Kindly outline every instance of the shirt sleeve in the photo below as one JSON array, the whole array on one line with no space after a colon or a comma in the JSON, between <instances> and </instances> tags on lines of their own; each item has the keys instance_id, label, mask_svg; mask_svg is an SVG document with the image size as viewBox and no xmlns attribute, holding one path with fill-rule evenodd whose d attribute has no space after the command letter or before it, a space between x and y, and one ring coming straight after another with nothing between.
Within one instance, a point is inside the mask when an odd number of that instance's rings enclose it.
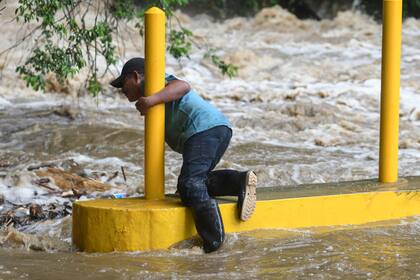
<instances>
[{"instance_id":1,"label":"shirt sleeve","mask_svg":"<svg viewBox=\"0 0 420 280\"><path fill-rule=\"evenodd\" d=\"M179 80L184 81L184 80L179 78L174 75L170 74L166 74L165 77L165 85L169 83L170 81Z\"/></svg>"}]
</instances>

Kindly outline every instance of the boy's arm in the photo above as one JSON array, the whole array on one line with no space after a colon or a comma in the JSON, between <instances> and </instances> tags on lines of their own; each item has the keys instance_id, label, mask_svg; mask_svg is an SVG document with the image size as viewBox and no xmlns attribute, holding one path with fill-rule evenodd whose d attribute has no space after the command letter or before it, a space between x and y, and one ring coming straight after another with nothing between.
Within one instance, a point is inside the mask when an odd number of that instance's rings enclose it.
<instances>
[{"instance_id":1,"label":"boy's arm","mask_svg":"<svg viewBox=\"0 0 420 280\"><path fill-rule=\"evenodd\" d=\"M166 103L180 99L183 96L188 92L191 90L190 86L187 82L180 80L173 80L168 83L162 90L155 94L149 97L152 106L163 103Z\"/></svg>"},{"instance_id":2,"label":"boy's arm","mask_svg":"<svg viewBox=\"0 0 420 280\"><path fill-rule=\"evenodd\" d=\"M180 99L183 96L190 91L191 87L187 82L180 80L173 80L168 83L163 89L153 95L146 97L140 97L136 104L137 111L140 111L141 115L144 115L150 107L157 105L157 104L166 103Z\"/></svg>"}]
</instances>

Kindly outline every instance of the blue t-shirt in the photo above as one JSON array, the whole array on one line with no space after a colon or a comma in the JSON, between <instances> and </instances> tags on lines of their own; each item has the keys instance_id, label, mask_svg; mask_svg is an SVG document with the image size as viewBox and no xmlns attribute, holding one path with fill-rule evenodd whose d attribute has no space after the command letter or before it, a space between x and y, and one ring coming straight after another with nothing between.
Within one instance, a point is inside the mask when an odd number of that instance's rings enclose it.
<instances>
[{"instance_id":1,"label":"blue t-shirt","mask_svg":"<svg viewBox=\"0 0 420 280\"><path fill-rule=\"evenodd\" d=\"M231 125L227 118L215 107L201 98L192 88L189 92L179 99L165 104L165 142L175 151L181 153L183 152L184 144L187 139L193 135L216 126L224 125L230 127ZM178 80L179 79L172 75L166 75L165 79L167 83L174 80Z\"/></svg>"}]
</instances>

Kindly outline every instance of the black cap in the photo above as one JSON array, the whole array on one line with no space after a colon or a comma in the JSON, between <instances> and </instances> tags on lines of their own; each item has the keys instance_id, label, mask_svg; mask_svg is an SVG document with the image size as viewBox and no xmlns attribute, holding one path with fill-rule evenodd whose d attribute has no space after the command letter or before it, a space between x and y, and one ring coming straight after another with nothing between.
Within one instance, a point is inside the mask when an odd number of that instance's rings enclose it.
<instances>
[{"instance_id":1,"label":"black cap","mask_svg":"<svg viewBox=\"0 0 420 280\"><path fill-rule=\"evenodd\" d=\"M144 73L144 59L140 57L136 57L138 58L133 58L127 61L124 65L122 69L121 74L120 76L110 83L113 87L120 88L122 88L123 84L123 81L126 75L136 71L140 73Z\"/></svg>"}]
</instances>

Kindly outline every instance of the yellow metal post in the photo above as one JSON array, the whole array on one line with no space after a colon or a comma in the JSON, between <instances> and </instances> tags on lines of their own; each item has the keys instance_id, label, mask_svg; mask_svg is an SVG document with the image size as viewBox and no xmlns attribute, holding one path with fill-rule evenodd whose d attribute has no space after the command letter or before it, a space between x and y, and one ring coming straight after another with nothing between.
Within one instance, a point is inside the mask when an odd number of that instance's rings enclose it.
<instances>
[{"instance_id":1,"label":"yellow metal post","mask_svg":"<svg viewBox=\"0 0 420 280\"><path fill-rule=\"evenodd\" d=\"M164 142L165 120L165 104L159 104L149 109L145 118L145 197L147 200L164 199ZM154 7L147 10L145 14L145 95L149 96L164 88L165 84L165 14L161 9Z\"/></svg>"},{"instance_id":2,"label":"yellow metal post","mask_svg":"<svg viewBox=\"0 0 420 280\"><path fill-rule=\"evenodd\" d=\"M379 181L386 183L398 181L398 153L399 107L400 83L400 67L401 45L402 19L402 0L383 0L383 28L382 51L382 66L381 89L381 107L380 130L380 147L379 170Z\"/></svg>"}]
</instances>

